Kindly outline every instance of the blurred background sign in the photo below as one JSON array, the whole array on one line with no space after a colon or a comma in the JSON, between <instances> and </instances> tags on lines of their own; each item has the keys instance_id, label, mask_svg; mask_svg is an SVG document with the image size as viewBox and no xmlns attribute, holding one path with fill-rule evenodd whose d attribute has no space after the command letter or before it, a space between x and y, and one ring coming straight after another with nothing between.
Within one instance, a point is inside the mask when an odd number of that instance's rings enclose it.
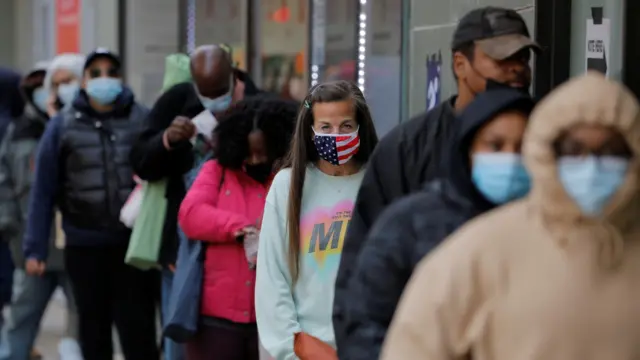
<instances>
[{"instance_id":1,"label":"blurred background sign","mask_svg":"<svg viewBox=\"0 0 640 360\"><path fill-rule=\"evenodd\" d=\"M57 44L56 53L75 53L80 52L80 42L81 10L80 0L56 0L56 18L55 22L56 26Z\"/></svg>"}]
</instances>

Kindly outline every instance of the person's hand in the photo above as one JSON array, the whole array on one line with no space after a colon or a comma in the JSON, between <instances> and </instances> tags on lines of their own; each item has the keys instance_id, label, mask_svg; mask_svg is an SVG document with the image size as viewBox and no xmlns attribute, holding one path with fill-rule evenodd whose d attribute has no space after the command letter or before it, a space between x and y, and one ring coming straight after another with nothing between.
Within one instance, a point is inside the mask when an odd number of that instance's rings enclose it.
<instances>
[{"instance_id":1,"label":"person's hand","mask_svg":"<svg viewBox=\"0 0 640 360\"><path fill-rule=\"evenodd\" d=\"M25 266L27 274L29 275L36 276L40 276L45 272L46 266L44 262L33 258L29 258L31 259L27 259Z\"/></svg>"},{"instance_id":2,"label":"person's hand","mask_svg":"<svg viewBox=\"0 0 640 360\"><path fill-rule=\"evenodd\" d=\"M57 100L57 96L55 93L51 93L46 103L46 109L47 114L50 118L55 116L58 112L57 103L56 105Z\"/></svg>"},{"instance_id":3,"label":"person's hand","mask_svg":"<svg viewBox=\"0 0 640 360\"><path fill-rule=\"evenodd\" d=\"M170 146L182 141L191 139L196 133L196 128L189 118L182 116L177 116L173 121L169 127L165 131L165 135Z\"/></svg>"},{"instance_id":4,"label":"person's hand","mask_svg":"<svg viewBox=\"0 0 640 360\"><path fill-rule=\"evenodd\" d=\"M176 268L174 264L169 264L168 267L171 272L175 272Z\"/></svg>"},{"instance_id":5,"label":"person's hand","mask_svg":"<svg viewBox=\"0 0 640 360\"><path fill-rule=\"evenodd\" d=\"M294 333L294 352L297 357L302 360L338 360L337 352L330 345L311 335L303 332Z\"/></svg>"}]
</instances>

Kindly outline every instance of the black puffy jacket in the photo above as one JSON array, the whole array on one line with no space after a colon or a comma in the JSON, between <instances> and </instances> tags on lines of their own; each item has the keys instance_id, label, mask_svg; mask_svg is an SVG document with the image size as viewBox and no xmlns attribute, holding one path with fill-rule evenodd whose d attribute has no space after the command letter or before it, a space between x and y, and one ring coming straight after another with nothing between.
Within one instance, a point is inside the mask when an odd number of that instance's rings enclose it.
<instances>
[{"instance_id":1,"label":"black puffy jacket","mask_svg":"<svg viewBox=\"0 0 640 360\"><path fill-rule=\"evenodd\" d=\"M129 153L143 126L143 121L148 111L145 107L134 102L133 95L126 87L115 103L114 111L104 114L98 114L90 106L86 94L82 91L74 102L74 108L61 114L63 118L60 139L60 151L63 194L58 204L67 221L77 227L88 229L107 229L128 232L126 228L119 220L119 213L135 185L132 167L129 161Z\"/></svg>"},{"instance_id":2,"label":"black puffy jacket","mask_svg":"<svg viewBox=\"0 0 640 360\"><path fill-rule=\"evenodd\" d=\"M458 130L444 157L443 177L428 183L422 191L406 197L390 205L380 216L370 231L356 262L354 274L350 279L345 295L349 300L346 307L345 337L340 345L340 360L377 359L389 325L403 290L418 262L444 239L468 220L490 209L494 206L477 191L471 180L469 157L469 149L475 133L499 113L509 109L519 109L528 113L534 104L528 96L513 90L496 90L479 95L457 120Z\"/></svg>"}]
</instances>

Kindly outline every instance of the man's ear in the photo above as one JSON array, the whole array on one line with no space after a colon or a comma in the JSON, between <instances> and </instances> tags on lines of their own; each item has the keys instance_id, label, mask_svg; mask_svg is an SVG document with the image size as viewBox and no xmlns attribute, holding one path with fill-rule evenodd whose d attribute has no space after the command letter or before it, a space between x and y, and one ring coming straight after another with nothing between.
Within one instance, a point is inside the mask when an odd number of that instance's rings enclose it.
<instances>
[{"instance_id":1,"label":"man's ear","mask_svg":"<svg viewBox=\"0 0 640 360\"><path fill-rule=\"evenodd\" d=\"M468 60L461 52L454 52L452 55L452 69L456 78L460 79L464 79L466 76L466 72Z\"/></svg>"}]
</instances>

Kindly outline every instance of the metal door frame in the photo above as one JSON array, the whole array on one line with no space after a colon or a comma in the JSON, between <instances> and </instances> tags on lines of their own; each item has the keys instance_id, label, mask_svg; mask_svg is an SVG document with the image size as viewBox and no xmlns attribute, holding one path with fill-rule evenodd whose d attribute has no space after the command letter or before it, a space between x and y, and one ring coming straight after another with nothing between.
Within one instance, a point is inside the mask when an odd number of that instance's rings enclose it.
<instances>
[{"instance_id":1,"label":"metal door frame","mask_svg":"<svg viewBox=\"0 0 640 360\"><path fill-rule=\"evenodd\" d=\"M542 53L536 56L534 66L534 95L540 99L558 85L567 80L570 76L571 27L571 0L536 0L535 7L535 39L544 49Z\"/></svg>"}]
</instances>

